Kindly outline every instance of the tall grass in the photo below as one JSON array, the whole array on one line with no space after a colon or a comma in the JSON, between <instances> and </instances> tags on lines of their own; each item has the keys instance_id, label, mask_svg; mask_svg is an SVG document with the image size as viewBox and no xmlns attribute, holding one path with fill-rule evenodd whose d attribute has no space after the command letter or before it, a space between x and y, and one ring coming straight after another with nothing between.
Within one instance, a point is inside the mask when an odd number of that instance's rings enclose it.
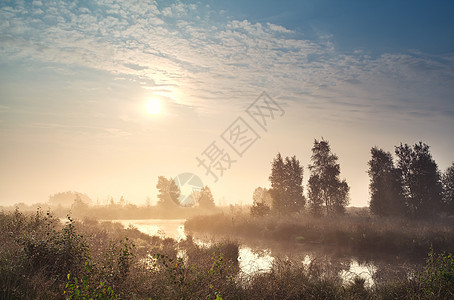
<instances>
[{"instance_id":1,"label":"tall grass","mask_svg":"<svg viewBox=\"0 0 454 300\"><path fill-rule=\"evenodd\" d=\"M31 216L16 212L0 214L0 299L213 299L435 299L451 299L454 294L454 260L451 254L430 252L425 269L411 278L404 278L391 282L367 286L359 276L346 284L337 269L317 258L309 264L276 258L270 271L249 276L242 274L238 266L239 244L234 241L225 241L206 247L197 246L190 237L178 243L172 239L147 236L131 226L125 229L118 224L87 219L78 222L69 218L65 225L49 213L45 214L39 211Z\"/></svg>"},{"instance_id":2,"label":"tall grass","mask_svg":"<svg viewBox=\"0 0 454 300\"><path fill-rule=\"evenodd\" d=\"M273 240L332 246L336 248L350 249L359 252L385 253L424 257L431 248L437 251L454 251L454 222L448 219L437 222L422 220L417 221L413 220L394 218L380 218L365 214L361 215L331 216L317 218L308 214L298 214L287 216L270 215L262 217L255 217L245 214L230 215L226 214L192 217L185 222L185 231L196 233L201 232L215 234L240 236L248 238L269 239Z\"/></svg>"}]
</instances>

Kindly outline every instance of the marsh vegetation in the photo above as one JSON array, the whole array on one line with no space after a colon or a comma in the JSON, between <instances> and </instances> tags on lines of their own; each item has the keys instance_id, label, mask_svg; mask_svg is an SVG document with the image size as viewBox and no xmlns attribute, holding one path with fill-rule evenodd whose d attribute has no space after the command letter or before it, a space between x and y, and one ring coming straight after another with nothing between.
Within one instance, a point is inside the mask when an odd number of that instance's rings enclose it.
<instances>
[{"instance_id":1,"label":"marsh vegetation","mask_svg":"<svg viewBox=\"0 0 454 300\"><path fill-rule=\"evenodd\" d=\"M410 276L368 285L362 277L354 277L346 281L340 268L323 259L313 259L307 263L284 257L274 259L269 270L265 272L246 273L241 270L238 262L240 246L238 242L222 239L205 246L196 243L190 235L180 241L170 238L146 235L133 226L125 228L121 224L91 219L75 220L68 218L64 224L50 213L37 212L33 214L25 214L17 211L0 213L0 230L2 246L0 256L0 298L5 299L29 299L60 298L83 299L231 299L388 299L401 298L450 299L454 294L454 260L450 254L429 249L424 267Z\"/></svg>"},{"instance_id":2,"label":"marsh vegetation","mask_svg":"<svg viewBox=\"0 0 454 300\"><path fill-rule=\"evenodd\" d=\"M173 179L159 176L157 186L159 199L155 205L136 206L122 198L95 205L85 194L69 192L51 195L48 205L56 210L25 212L18 209L2 210L0 216L0 299L11 299L288 299L450 299L454 297L454 220L451 216L453 205L453 166L442 175L424 143L396 146L397 164L393 162L391 154L376 147L372 148L369 168L371 201L369 208L349 208L349 184L340 177L340 166L327 141L314 141L306 195L303 188L303 167L295 156L283 158L279 152L272 162L269 188L255 188L252 206L217 207L210 189L206 186L194 193L192 205L186 206L180 200L181 192ZM162 232L167 230L166 224L178 230L179 236L172 237ZM149 218L164 219L157 226L150 223ZM371 271L364 276L365 267ZM62 223L62 214L67 214Z\"/></svg>"}]
</instances>

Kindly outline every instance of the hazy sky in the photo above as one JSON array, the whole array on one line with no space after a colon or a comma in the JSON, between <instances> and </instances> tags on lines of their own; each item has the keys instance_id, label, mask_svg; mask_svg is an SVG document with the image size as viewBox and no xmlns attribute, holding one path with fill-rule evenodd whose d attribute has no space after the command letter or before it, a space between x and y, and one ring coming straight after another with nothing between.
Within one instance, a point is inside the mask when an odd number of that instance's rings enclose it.
<instances>
[{"instance_id":1,"label":"hazy sky","mask_svg":"<svg viewBox=\"0 0 454 300\"><path fill-rule=\"evenodd\" d=\"M279 151L284 156L296 155L304 167L305 185L309 175L308 166L314 139L324 137L339 157L341 176L351 185L351 206L366 206L369 201L367 167L371 146L379 146L391 152L400 142L412 144L421 140L430 145L433 156L443 172L454 159L454 1L348 1L322 0L288 1L202 1L198 2L142 1L13 1L1 0L0 5L0 205L22 202L44 202L54 193L70 190L86 193L94 200L104 201L111 196L143 205L147 196L155 200L157 176L173 177L184 172L196 173L211 188L217 203L251 203L253 189L259 186L269 187L270 163ZM264 90L281 107L263 129L244 111ZM218 182L196 160L215 156L215 145L221 151L210 169L219 175ZM162 112L155 116L146 112L146 102L152 98L161 100ZM223 138L235 138L235 129L242 133L235 142L245 151L235 152ZM226 165L231 164L221 177L215 163Z\"/></svg>"}]
</instances>

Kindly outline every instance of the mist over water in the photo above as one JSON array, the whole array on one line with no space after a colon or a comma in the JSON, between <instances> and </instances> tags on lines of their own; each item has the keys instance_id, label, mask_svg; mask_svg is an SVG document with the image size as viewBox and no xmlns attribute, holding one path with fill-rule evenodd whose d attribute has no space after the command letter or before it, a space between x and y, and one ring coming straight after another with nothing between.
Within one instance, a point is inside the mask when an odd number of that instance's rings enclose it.
<instances>
[{"instance_id":1,"label":"mist over water","mask_svg":"<svg viewBox=\"0 0 454 300\"><path fill-rule=\"evenodd\" d=\"M299 262L303 265L309 266L313 260L325 260L331 264L333 269L339 269L339 274L345 283L351 282L354 278L359 277L364 279L366 285L370 287L374 284L374 280L381 280L376 273L379 268L384 269L387 273L392 273L396 276L410 276L415 271L421 268L422 263L416 263L412 266L405 260L398 263L391 258L383 259L360 261L353 256L344 255L340 256L336 253L330 252L322 247L312 247L308 248L303 245L284 243L278 243L274 241L262 241L256 240L250 241L237 237L236 239L240 241L238 262L240 269L243 274L248 276L260 273L265 273L270 271L276 259L288 259ZM168 220L156 219L151 219L147 220L114 220L126 227L132 226L144 233L152 236L156 235L164 238L168 237L180 241L187 238L184 228L185 219L172 219ZM197 244L203 247L207 247L227 239L235 239L234 236L225 237L213 235L201 234L192 237L193 241Z\"/></svg>"}]
</instances>

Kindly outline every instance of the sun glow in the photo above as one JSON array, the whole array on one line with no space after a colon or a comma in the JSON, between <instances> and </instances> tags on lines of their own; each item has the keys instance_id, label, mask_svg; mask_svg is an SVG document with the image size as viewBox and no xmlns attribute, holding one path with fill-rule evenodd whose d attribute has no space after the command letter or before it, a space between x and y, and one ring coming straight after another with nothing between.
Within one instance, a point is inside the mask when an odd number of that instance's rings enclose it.
<instances>
[{"instance_id":1,"label":"sun glow","mask_svg":"<svg viewBox=\"0 0 454 300\"><path fill-rule=\"evenodd\" d=\"M162 107L160 99L152 98L148 100L146 104L146 111L150 114L154 115L158 114L162 111Z\"/></svg>"}]
</instances>

